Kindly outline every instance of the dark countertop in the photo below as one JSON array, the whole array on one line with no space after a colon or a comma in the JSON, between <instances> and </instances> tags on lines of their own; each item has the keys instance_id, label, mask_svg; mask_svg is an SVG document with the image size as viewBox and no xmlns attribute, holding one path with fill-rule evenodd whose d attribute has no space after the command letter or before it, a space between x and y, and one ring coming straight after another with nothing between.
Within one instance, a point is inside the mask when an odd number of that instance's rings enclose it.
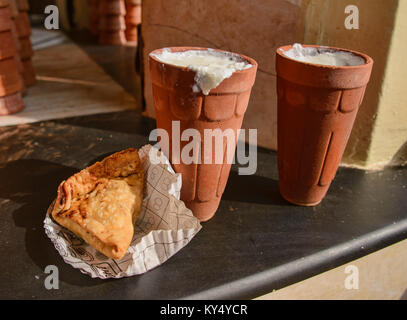
<instances>
[{"instance_id":1,"label":"dark countertop","mask_svg":"<svg viewBox=\"0 0 407 320\"><path fill-rule=\"evenodd\" d=\"M161 266L143 275L115 280L93 279L64 263L43 230L43 219L48 206L55 197L58 184L73 173L110 153L129 147L139 147L149 142L147 137L155 122L140 116L135 110L116 113L49 121L15 127L0 128L0 298L81 299L85 298L122 299L229 298L253 298L333 268L406 238L407 234L407 168L389 168L379 172L368 172L341 167L327 195L321 204L315 207L297 207L286 202L279 196L276 157L276 152L259 149L257 174L252 176L238 176L233 167L219 210L213 219L203 224L203 228L187 246ZM56 265L59 269L59 290L46 290L44 285L46 265Z\"/></svg>"}]
</instances>

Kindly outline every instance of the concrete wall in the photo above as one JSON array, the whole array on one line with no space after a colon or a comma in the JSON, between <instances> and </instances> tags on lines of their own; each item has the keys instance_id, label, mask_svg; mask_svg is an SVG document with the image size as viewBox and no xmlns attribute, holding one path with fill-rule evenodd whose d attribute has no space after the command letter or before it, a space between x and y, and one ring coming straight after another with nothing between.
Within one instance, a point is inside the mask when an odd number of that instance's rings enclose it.
<instances>
[{"instance_id":1,"label":"concrete wall","mask_svg":"<svg viewBox=\"0 0 407 320\"><path fill-rule=\"evenodd\" d=\"M406 92L407 84L407 63L406 59L407 47L407 1L400 0L395 20L395 25L391 41L383 83L379 97L379 102L375 125L372 133L370 150L367 162L369 164L373 164L379 161L387 163L389 160L393 160L393 164L398 165L407 163L407 96Z\"/></svg>"},{"instance_id":2,"label":"concrete wall","mask_svg":"<svg viewBox=\"0 0 407 320\"><path fill-rule=\"evenodd\" d=\"M406 75L406 68L400 68L401 55L400 50L406 47L406 23L407 15L405 1L393 0L384 1L380 0L337 0L333 1L319 0L303 0L302 5L302 15L303 19L299 25L299 38L303 37L303 42L348 48L364 52L371 56L375 62L370 82L365 93L365 97L360 109L343 159L345 163L371 167L387 163L407 139L407 104L401 92L404 86L402 80ZM345 7L351 3L359 8L359 29L346 30L344 23L345 17ZM399 2L403 6L399 8Z\"/></svg>"}]
</instances>

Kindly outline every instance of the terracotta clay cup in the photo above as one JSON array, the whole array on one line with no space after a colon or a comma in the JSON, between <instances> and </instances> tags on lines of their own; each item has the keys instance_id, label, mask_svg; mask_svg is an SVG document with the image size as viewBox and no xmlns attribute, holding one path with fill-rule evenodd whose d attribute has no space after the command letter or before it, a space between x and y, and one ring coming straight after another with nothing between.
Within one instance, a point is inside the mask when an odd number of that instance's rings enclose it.
<instances>
[{"instance_id":1,"label":"terracotta clay cup","mask_svg":"<svg viewBox=\"0 0 407 320\"><path fill-rule=\"evenodd\" d=\"M101 32L106 31L116 31L125 30L126 28L126 23L124 17L125 16L116 15L114 16L104 16L100 17L99 22L99 29Z\"/></svg>"},{"instance_id":2,"label":"terracotta clay cup","mask_svg":"<svg viewBox=\"0 0 407 320\"><path fill-rule=\"evenodd\" d=\"M125 0L126 8L128 7L126 6L137 6L137 5L141 6L142 2L142 0Z\"/></svg>"},{"instance_id":3,"label":"terracotta clay cup","mask_svg":"<svg viewBox=\"0 0 407 320\"><path fill-rule=\"evenodd\" d=\"M1 97L0 98L0 116L2 116L12 114L20 111L25 108L24 107L24 103L20 92L18 92L7 96Z\"/></svg>"},{"instance_id":4,"label":"terracotta clay cup","mask_svg":"<svg viewBox=\"0 0 407 320\"><path fill-rule=\"evenodd\" d=\"M29 11L29 5L28 0L16 0L16 3L19 11Z\"/></svg>"},{"instance_id":5,"label":"terracotta clay cup","mask_svg":"<svg viewBox=\"0 0 407 320\"><path fill-rule=\"evenodd\" d=\"M14 58L16 62L17 68L21 81L22 86L20 91L22 95L25 96L27 92L27 86L29 86L35 84L35 81L27 84L25 79L24 76L24 72L28 73L27 72L24 68L23 63L23 61L19 54L17 53L14 57ZM31 61L31 58L26 59Z\"/></svg>"},{"instance_id":6,"label":"terracotta clay cup","mask_svg":"<svg viewBox=\"0 0 407 320\"><path fill-rule=\"evenodd\" d=\"M16 18L15 17L15 22L18 36L21 38L29 37L31 35L31 31L30 22L28 17L27 12L20 12Z\"/></svg>"},{"instance_id":7,"label":"terracotta clay cup","mask_svg":"<svg viewBox=\"0 0 407 320\"><path fill-rule=\"evenodd\" d=\"M18 66L14 57L0 60L0 97L1 97L15 93L22 89L22 83L20 75L18 71Z\"/></svg>"},{"instance_id":8,"label":"terracotta clay cup","mask_svg":"<svg viewBox=\"0 0 407 320\"><path fill-rule=\"evenodd\" d=\"M251 58L242 55L238 55L242 60L252 64L250 68L234 72L231 77L224 80L215 88L211 90L208 95L193 90L195 83L195 72L187 68L172 65L161 62L151 54L159 54L163 49L152 51L149 57L149 62L156 116L157 128L166 130L170 138L169 148L165 150L165 145L160 145L169 158L175 171L182 174L182 183L181 198L187 206L200 221L207 221L214 215L218 207L227 182L231 166L225 159L219 164L215 164L215 152L212 153L212 164L207 163L200 163L196 161L190 164L184 163L177 153L172 154L172 146L179 145L181 152L188 141L171 141L173 121L179 121L181 134L187 129L192 128L198 130L201 136L200 150L202 160L209 155L204 146L204 129L219 129L223 130L232 129L235 135L235 140L242 123L245 112L249 101L251 90L255 80L257 68L257 63ZM168 49L174 52L190 50L206 50L206 48L186 47L174 47ZM223 139L223 147L226 152L227 143ZM236 146L236 142L232 147L234 152ZM215 51L224 52L220 50Z\"/></svg>"},{"instance_id":9,"label":"terracotta clay cup","mask_svg":"<svg viewBox=\"0 0 407 320\"><path fill-rule=\"evenodd\" d=\"M129 30L127 28L125 34L127 42L137 43L138 41L138 32L137 28Z\"/></svg>"},{"instance_id":10,"label":"terracotta clay cup","mask_svg":"<svg viewBox=\"0 0 407 320\"><path fill-rule=\"evenodd\" d=\"M88 4L90 12L89 21L89 28L90 32L94 35L97 35L99 32L99 11L98 13L99 1L97 0L88 0Z\"/></svg>"},{"instance_id":11,"label":"terracotta clay cup","mask_svg":"<svg viewBox=\"0 0 407 320\"><path fill-rule=\"evenodd\" d=\"M125 32L121 30L119 31L103 31L99 33L99 42L100 44L111 45L118 45L126 43Z\"/></svg>"},{"instance_id":12,"label":"terracotta clay cup","mask_svg":"<svg viewBox=\"0 0 407 320\"><path fill-rule=\"evenodd\" d=\"M21 44L20 55L22 60L27 59L32 57L34 53L32 47L31 42L29 37L24 37L26 38L20 38L20 46Z\"/></svg>"},{"instance_id":13,"label":"terracotta clay cup","mask_svg":"<svg viewBox=\"0 0 407 320\"><path fill-rule=\"evenodd\" d=\"M11 30L7 31L0 32L0 60L3 60L7 58L13 57L17 52L14 41L13 35L11 31Z\"/></svg>"},{"instance_id":14,"label":"terracotta clay cup","mask_svg":"<svg viewBox=\"0 0 407 320\"><path fill-rule=\"evenodd\" d=\"M127 27L125 31L125 33L127 41L133 41L133 42L138 40L138 28L136 27Z\"/></svg>"},{"instance_id":15,"label":"terracotta clay cup","mask_svg":"<svg viewBox=\"0 0 407 320\"><path fill-rule=\"evenodd\" d=\"M89 27L88 25L89 31L90 31L92 35L97 36L99 33L99 23L98 19L91 18L89 22Z\"/></svg>"},{"instance_id":16,"label":"terracotta clay cup","mask_svg":"<svg viewBox=\"0 0 407 320\"><path fill-rule=\"evenodd\" d=\"M13 19L17 17L19 13L18 4L17 5L17 0L8 0L9 9L10 9L11 16Z\"/></svg>"},{"instance_id":17,"label":"terracotta clay cup","mask_svg":"<svg viewBox=\"0 0 407 320\"><path fill-rule=\"evenodd\" d=\"M22 74L24 70L24 69L21 58L19 54L20 53L16 53L13 57L14 58L18 73Z\"/></svg>"},{"instance_id":18,"label":"terracotta clay cup","mask_svg":"<svg viewBox=\"0 0 407 320\"><path fill-rule=\"evenodd\" d=\"M126 13L125 3L124 0L100 0L101 2L99 9L99 14L104 15L123 15L123 17Z\"/></svg>"},{"instance_id":19,"label":"terracotta clay cup","mask_svg":"<svg viewBox=\"0 0 407 320\"><path fill-rule=\"evenodd\" d=\"M13 23L11 19L10 11L8 7L3 7L1 8L0 9L0 32L11 30L12 28Z\"/></svg>"},{"instance_id":20,"label":"terracotta clay cup","mask_svg":"<svg viewBox=\"0 0 407 320\"><path fill-rule=\"evenodd\" d=\"M36 82L36 76L34 68L32 64L32 62L31 58L27 58L29 59L22 60L23 68L24 68L23 73L24 84L28 87L34 85Z\"/></svg>"},{"instance_id":21,"label":"terracotta clay cup","mask_svg":"<svg viewBox=\"0 0 407 320\"><path fill-rule=\"evenodd\" d=\"M18 53L21 49L21 45L19 37L17 31L16 25L13 20L11 31L13 36L14 42L15 47L16 47Z\"/></svg>"},{"instance_id":22,"label":"terracotta clay cup","mask_svg":"<svg viewBox=\"0 0 407 320\"><path fill-rule=\"evenodd\" d=\"M356 66L327 66L300 62L286 57L283 52L289 50L293 46L285 46L277 49L276 58L278 105L278 162L280 191L282 196L291 203L304 206L312 206L320 203L326 194L335 175L348 140L372 70L373 60L365 54L349 50L336 48L329 48L329 50L340 50L350 52L365 59L365 64Z\"/></svg>"},{"instance_id":23,"label":"terracotta clay cup","mask_svg":"<svg viewBox=\"0 0 407 320\"><path fill-rule=\"evenodd\" d=\"M141 23L141 5L127 5L126 8L126 24L136 26Z\"/></svg>"}]
</instances>

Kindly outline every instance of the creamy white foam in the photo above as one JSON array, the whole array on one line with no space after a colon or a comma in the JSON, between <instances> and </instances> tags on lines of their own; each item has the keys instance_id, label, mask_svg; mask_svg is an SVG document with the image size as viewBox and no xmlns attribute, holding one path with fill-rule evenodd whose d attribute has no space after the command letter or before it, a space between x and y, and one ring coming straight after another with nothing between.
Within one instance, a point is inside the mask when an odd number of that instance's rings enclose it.
<instances>
[{"instance_id":1,"label":"creamy white foam","mask_svg":"<svg viewBox=\"0 0 407 320\"><path fill-rule=\"evenodd\" d=\"M308 47L304 47L299 44L294 44L291 50L283 51L284 55L292 59L299 61L315 64L335 66L353 66L365 64L365 59L350 52L342 51L335 51L328 48L320 47L321 48Z\"/></svg>"},{"instance_id":2,"label":"creamy white foam","mask_svg":"<svg viewBox=\"0 0 407 320\"><path fill-rule=\"evenodd\" d=\"M181 52L172 52L168 49L163 49L161 54L153 54L156 58L162 62L178 66L185 67L196 72L195 79L195 83L193 90L196 92L202 91L205 95L209 94L210 90L217 87L223 80L230 77L236 71L246 69L253 66L237 55L221 52L212 49L202 50L189 50Z\"/></svg>"}]
</instances>

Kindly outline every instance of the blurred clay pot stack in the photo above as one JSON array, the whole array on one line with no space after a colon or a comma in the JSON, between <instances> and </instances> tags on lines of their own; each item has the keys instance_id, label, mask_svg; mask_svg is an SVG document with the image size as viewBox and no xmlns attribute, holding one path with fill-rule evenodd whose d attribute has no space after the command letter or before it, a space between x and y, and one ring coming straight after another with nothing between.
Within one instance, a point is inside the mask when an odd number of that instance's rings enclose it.
<instances>
[{"instance_id":1,"label":"blurred clay pot stack","mask_svg":"<svg viewBox=\"0 0 407 320\"><path fill-rule=\"evenodd\" d=\"M9 1L0 0L0 115L5 115L15 113L22 110L24 107L24 103L22 99L23 82L19 70L19 65L20 61L16 44L16 38L13 34L14 23L11 17L11 12L9 4Z\"/></svg>"},{"instance_id":2,"label":"blurred clay pot stack","mask_svg":"<svg viewBox=\"0 0 407 320\"><path fill-rule=\"evenodd\" d=\"M126 43L125 32L126 27L125 20L125 16L126 12L124 0L99 0L99 42L102 44L122 44Z\"/></svg>"},{"instance_id":3,"label":"blurred clay pot stack","mask_svg":"<svg viewBox=\"0 0 407 320\"><path fill-rule=\"evenodd\" d=\"M29 6L27 0L17 0L18 14L15 20L16 27L18 36L20 43L20 54L21 60L23 67L23 76L24 84L28 87L36 83L36 79L35 72L33 67L32 62L33 51L30 38L31 33L31 29L28 14Z\"/></svg>"},{"instance_id":4,"label":"blurred clay pot stack","mask_svg":"<svg viewBox=\"0 0 407 320\"><path fill-rule=\"evenodd\" d=\"M24 79L24 70L23 65L21 59L21 45L17 31L16 20L18 18L19 12L18 5L16 0L6 0L8 3L11 16L12 21L13 19L12 31L14 43L17 50L15 57L19 73L21 77L23 86L21 92L22 95L25 95L27 90L26 91L26 86L23 79Z\"/></svg>"},{"instance_id":5,"label":"blurred clay pot stack","mask_svg":"<svg viewBox=\"0 0 407 320\"><path fill-rule=\"evenodd\" d=\"M126 0L126 18L125 16L126 24L126 32L125 30L126 40L129 42L137 43L138 39L138 27L141 23L141 0Z\"/></svg>"},{"instance_id":6,"label":"blurred clay pot stack","mask_svg":"<svg viewBox=\"0 0 407 320\"><path fill-rule=\"evenodd\" d=\"M88 0L89 14L89 29L92 34L96 36L99 34L99 1L97 0Z\"/></svg>"},{"instance_id":7,"label":"blurred clay pot stack","mask_svg":"<svg viewBox=\"0 0 407 320\"><path fill-rule=\"evenodd\" d=\"M138 28L141 23L141 0L88 0L89 16L89 29L92 34L98 37L100 44L124 44L128 42L133 44L137 44L138 38Z\"/></svg>"}]
</instances>

